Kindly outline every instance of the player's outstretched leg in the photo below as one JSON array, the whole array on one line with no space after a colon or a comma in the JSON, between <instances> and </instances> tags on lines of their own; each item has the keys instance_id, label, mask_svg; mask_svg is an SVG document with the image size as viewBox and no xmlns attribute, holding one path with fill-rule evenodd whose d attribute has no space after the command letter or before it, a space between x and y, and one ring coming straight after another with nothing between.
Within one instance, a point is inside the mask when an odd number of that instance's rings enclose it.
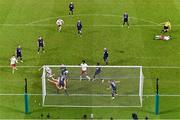
<instances>
[{"instance_id":1,"label":"player's outstretched leg","mask_svg":"<svg viewBox=\"0 0 180 120\"><path fill-rule=\"evenodd\" d=\"M112 100L116 99L115 98L115 94L116 93L112 92Z\"/></svg>"},{"instance_id":2,"label":"player's outstretched leg","mask_svg":"<svg viewBox=\"0 0 180 120\"><path fill-rule=\"evenodd\" d=\"M87 81L90 81L90 77L88 76L85 77L89 80Z\"/></svg>"}]
</instances>

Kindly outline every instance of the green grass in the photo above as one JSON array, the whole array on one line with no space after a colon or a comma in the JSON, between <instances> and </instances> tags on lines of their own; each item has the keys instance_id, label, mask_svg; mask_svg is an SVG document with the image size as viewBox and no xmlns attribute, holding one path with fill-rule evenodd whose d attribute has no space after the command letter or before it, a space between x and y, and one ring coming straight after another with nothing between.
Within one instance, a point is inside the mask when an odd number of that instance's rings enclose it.
<instances>
[{"instance_id":1,"label":"green grass","mask_svg":"<svg viewBox=\"0 0 180 120\"><path fill-rule=\"evenodd\" d=\"M180 66L179 41L180 36L179 32L180 10L180 0L94 0L73 0L75 7L75 16L68 16L68 5L71 0L50 0L46 1L40 0L0 0L0 51L1 49L0 62L0 66L8 66L10 57L14 52L18 44L22 45L24 63L19 63L18 66L40 66L46 64L65 64L76 65L80 63L82 59L85 59L89 65L94 65L97 61L104 65L102 57L104 47L108 48L110 54L109 61L110 65L131 65L154 66ZM40 118L41 113L45 114L50 113L51 118L72 119L80 119L84 113L89 117L92 112L96 118L107 119L111 117L122 119L130 119L133 112L137 112L140 118L144 118L146 115L154 119L180 119L180 97L160 96L160 115L154 115L154 97L144 97L142 108L54 108L42 107L38 105L41 103L41 96L30 96L30 114L24 114L24 96L6 96L0 95L0 119L36 119ZM0 94L23 94L24 90L24 78L28 78L28 91L32 94L41 94L41 72L36 68L21 68L13 75L10 68L2 68L0 70ZM144 82L144 95L155 94L155 81L157 77L160 79L160 95L180 95L179 81L180 75L180 69L152 68L144 68L143 71L145 77ZM152 40L155 34L159 34L162 27L154 23L164 23L167 19L171 19L172 27L172 31L167 34L175 38L171 41L156 41ZM37 54L37 40L38 36L42 36L46 44L46 53ZM124 11L128 11L130 18L130 28L125 27L121 28L121 16ZM65 22L61 33L57 32L55 21L60 15ZM82 37L78 37L75 25L78 19L81 19L83 26L83 33ZM134 26L136 25L151 25L149 26ZM22 26L26 24L32 24L30 25Z\"/></svg>"}]
</instances>

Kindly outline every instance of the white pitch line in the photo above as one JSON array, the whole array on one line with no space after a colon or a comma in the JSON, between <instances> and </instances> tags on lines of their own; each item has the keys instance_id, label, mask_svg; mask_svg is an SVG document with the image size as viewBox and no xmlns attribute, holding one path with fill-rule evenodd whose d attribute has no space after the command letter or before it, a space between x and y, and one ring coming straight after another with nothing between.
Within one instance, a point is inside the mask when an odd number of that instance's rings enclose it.
<instances>
[{"instance_id":1,"label":"white pitch line","mask_svg":"<svg viewBox=\"0 0 180 120\"><path fill-rule=\"evenodd\" d=\"M58 16L62 18L69 17L73 17L88 16L98 16L111 17L115 17L122 18L122 16L120 15L104 14L77 14L79 15L68 16L70 15ZM48 17L50 18L46 18L39 20L29 23L27 24L31 24L38 23L51 20L56 18L56 19L59 17ZM154 25L159 25L159 23L154 22L150 20L143 19L134 17L130 17L128 18L132 19L130 18L135 19L149 23L156 24Z\"/></svg>"},{"instance_id":2,"label":"white pitch line","mask_svg":"<svg viewBox=\"0 0 180 120\"><path fill-rule=\"evenodd\" d=\"M180 69L180 66L142 66L143 69ZM27 65L27 66L17 66L17 68L39 68L43 66L29 66ZM11 66L0 66L0 68L11 68ZM135 67L135 66L130 65L131 67ZM53 65L50 65L51 67L54 67ZM93 67L96 67L96 66L93 66ZM109 66L109 67L112 67L112 66ZM113 66L113 67L116 67L116 66ZM60 66L58 66L59 68ZM78 65L77 67L79 67ZM70 66L70 65L67 65ZM108 66L105 66L108 67ZM140 67L138 66L138 67ZM57 66L57 65L56 65ZM90 65L89 65L90 66ZM128 67L128 66L127 66ZM137 66L136 66L137 67Z\"/></svg>"},{"instance_id":3,"label":"white pitch line","mask_svg":"<svg viewBox=\"0 0 180 120\"><path fill-rule=\"evenodd\" d=\"M30 66L26 65L28 66L15 66L18 68L38 68L43 66ZM11 66L0 66L0 68L11 68Z\"/></svg>"},{"instance_id":4,"label":"white pitch line","mask_svg":"<svg viewBox=\"0 0 180 120\"><path fill-rule=\"evenodd\" d=\"M0 24L0 26L13 27L27 27L25 26L30 27L54 27L57 25L53 24ZM108 24L110 25L106 24L102 25L104 24L100 25L84 25L82 26L89 27L122 27L121 24L110 24L112 25ZM146 24L141 25L137 25L133 24L135 25L131 25L129 26L139 27L143 26L147 27L150 26L148 27L157 26L161 26L159 25L147 25L149 24L145 25ZM62 26L64 27L76 27L76 25L65 24L65 25Z\"/></svg>"},{"instance_id":5,"label":"white pitch line","mask_svg":"<svg viewBox=\"0 0 180 120\"><path fill-rule=\"evenodd\" d=\"M77 108L78 107L83 108L81 107L90 108L94 108L92 107L97 108L105 108L109 107L114 108L121 108L119 107L124 108L122 107L126 108L125 107L131 108L130 107L134 108L143 107L141 106L87 106L73 105L43 105L43 107L64 107L75 108L73 107Z\"/></svg>"},{"instance_id":6,"label":"white pitch line","mask_svg":"<svg viewBox=\"0 0 180 120\"><path fill-rule=\"evenodd\" d=\"M11 23L7 24L0 24L0 26L6 26L11 27L11 26L13 27L18 26L18 27L22 26L22 27L26 26L30 27L28 26L35 27L46 27L55 26L55 24L36 24L39 23L51 20L56 18L56 19L59 17L48 17L50 18L46 18L39 20L38 20L25 24L15 24ZM113 17L122 17L119 15L103 14L77 14L79 15L68 16L70 15L59 16L63 18L68 17L73 17L88 16L98 16ZM161 23L157 23L155 22L150 20L144 19L133 17L128 17L131 19L136 19L140 21L147 22L145 23L150 23L153 25L129 25L132 26L138 27L143 26L163 26L159 24ZM89 27L87 26L102 27L116 27L121 25L83 25L85 26ZM75 27L75 25L65 25L63 26L71 27ZM180 25L173 25L176 26L180 26Z\"/></svg>"},{"instance_id":7,"label":"white pitch line","mask_svg":"<svg viewBox=\"0 0 180 120\"><path fill-rule=\"evenodd\" d=\"M11 27L56 27L56 25L54 24L0 24L0 26ZM120 24L104 24L100 25L94 24L96 25L82 25L85 27L120 27L121 29L122 25ZM161 26L163 25L158 25L144 24L140 25L136 24L133 24L129 26L132 27L130 26L135 27L150 27ZM69 24L65 25L67 24L63 25L63 27L76 27L76 25L69 25L71 24L67 25ZM179 27L180 25L171 25L174 26Z\"/></svg>"},{"instance_id":8,"label":"white pitch line","mask_svg":"<svg viewBox=\"0 0 180 120\"><path fill-rule=\"evenodd\" d=\"M87 96L102 97L106 97L107 96L108 97L112 95L109 94L69 94L69 96ZM164 97L180 97L180 94L159 94L159 96ZM9 94L3 93L5 94L0 94L0 96L24 96L24 94ZM126 97L137 97L140 95L136 95L130 94L132 95L119 95L117 96ZM45 96L65 96L67 95L61 94L48 94ZM156 95L154 94L147 94L143 95L143 97L152 97ZM30 96L42 96L42 94L27 94Z\"/></svg>"},{"instance_id":9,"label":"white pitch line","mask_svg":"<svg viewBox=\"0 0 180 120\"><path fill-rule=\"evenodd\" d=\"M143 66L143 68L152 69L180 69L180 66Z\"/></svg>"}]
</instances>

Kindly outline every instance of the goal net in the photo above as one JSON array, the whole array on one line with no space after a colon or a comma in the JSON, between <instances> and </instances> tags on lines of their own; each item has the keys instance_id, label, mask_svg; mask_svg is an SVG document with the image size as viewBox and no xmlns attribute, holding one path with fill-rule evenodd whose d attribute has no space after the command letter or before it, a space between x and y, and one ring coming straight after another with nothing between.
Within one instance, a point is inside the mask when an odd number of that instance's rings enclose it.
<instances>
[{"instance_id":1,"label":"goal net","mask_svg":"<svg viewBox=\"0 0 180 120\"><path fill-rule=\"evenodd\" d=\"M67 78L68 78L66 91L62 89L58 90L55 85L49 82L48 79L52 79L47 77L47 72L45 68L48 67L52 69L52 73L55 74L54 79L58 78L62 72L62 66L60 65L44 65L43 67L42 80L42 105L45 107L142 107L143 85L143 75L142 66L100 66L101 70L100 74L97 74L94 79L94 76L97 66L88 66L87 75L91 78L90 82L87 78L86 75L82 76L82 80L80 80L81 66L69 66L71 65L64 66L68 71ZM111 95L112 91L110 87L110 80L114 80L116 84L117 88L117 95L116 95L114 100L112 100L112 96Z\"/></svg>"}]
</instances>

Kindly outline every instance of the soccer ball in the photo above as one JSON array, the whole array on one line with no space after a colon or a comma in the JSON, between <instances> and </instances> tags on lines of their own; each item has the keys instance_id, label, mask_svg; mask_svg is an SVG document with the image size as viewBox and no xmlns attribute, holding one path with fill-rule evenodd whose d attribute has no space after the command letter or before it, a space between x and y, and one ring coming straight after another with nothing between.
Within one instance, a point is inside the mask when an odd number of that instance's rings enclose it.
<instances>
[{"instance_id":1,"label":"soccer ball","mask_svg":"<svg viewBox=\"0 0 180 120\"><path fill-rule=\"evenodd\" d=\"M102 83L104 83L104 79L103 78Z\"/></svg>"},{"instance_id":2,"label":"soccer ball","mask_svg":"<svg viewBox=\"0 0 180 120\"><path fill-rule=\"evenodd\" d=\"M67 71L66 69L65 74L68 74L68 70Z\"/></svg>"}]
</instances>

